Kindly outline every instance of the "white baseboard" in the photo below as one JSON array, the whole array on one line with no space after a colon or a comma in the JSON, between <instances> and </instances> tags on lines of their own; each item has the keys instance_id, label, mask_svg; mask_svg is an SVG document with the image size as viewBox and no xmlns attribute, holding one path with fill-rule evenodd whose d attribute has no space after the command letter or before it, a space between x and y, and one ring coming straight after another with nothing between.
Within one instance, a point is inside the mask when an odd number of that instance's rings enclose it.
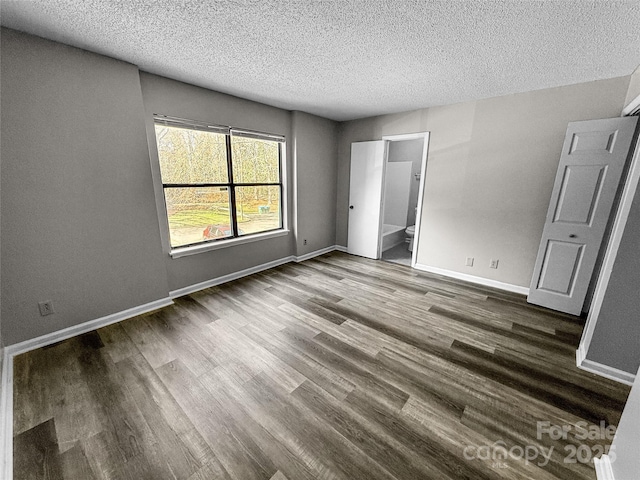
<instances>
[{"instance_id":1,"label":"white baseboard","mask_svg":"<svg viewBox=\"0 0 640 480\"><path fill-rule=\"evenodd\" d=\"M338 246L334 245L318 250L299 256L293 257L295 262L301 262L324 254L329 253L338 249Z\"/></svg>"},{"instance_id":2,"label":"white baseboard","mask_svg":"<svg viewBox=\"0 0 640 480\"><path fill-rule=\"evenodd\" d=\"M583 345L580 345L576 352L576 365L581 369L598 375L630 386L633 385L635 379L635 375L616 368L612 367L587 359Z\"/></svg>"},{"instance_id":3,"label":"white baseboard","mask_svg":"<svg viewBox=\"0 0 640 480\"><path fill-rule=\"evenodd\" d=\"M599 458L593 458L596 474L597 480L615 480L611 462L609 455L604 454Z\"/></svg>"},{"instance_id":4,"label":"white baseboard","mask_svg":"<svg viewBox=\"0 0 640 480\"><path fill-rule=\"evenodd\" d=\"M335 250L346 251L345 247L331 246L298 257L290 256L194 285L170 292L170 296L165 298L90 321L32 339L5 347L3 356L2 369L0 403L0 478L9 480L13 477L13 358L17 355L73 337L142 314L173 304L173 299L199 290L230 281L290 262L301 262L309 259Z\"/></svg>"},{"instance_id":5,"label":"white baseboard","mask_svg":"<svg viewBox=\"0 0 640 480\"><path fill-rule=\"evenodd\" d=\"M578 348L576 351L576 366L580 368L583 362L586 358L586 348L584 344L580 343Z\"/></svg>"},{"instance_id":6,"label":"white baseboard","mask_svg":"<svg viewBox=\"0 0 640 480\"><path fill-rule=\"evenodd\" d=\"M168 292L171 299L183 296L208 288L245 277L257 273L291 262L300 262L343 248L335 245L334 245L299 256L289 256L229 274L218 277L186 287Z\"/></svg>"},{"instance_id":7,"label":"white baseboard","mask_svg":"<svg viewBox=\"0 0 640 480\"><path fill-rule=\"evenodd\" d=\"M175 290L169 292L170 298L177 298L208 288L245 277L246 276L285 264L295 260L295 256L288 256L283 258L252 267L243 270L218 277L202 282Z\"/></svg>"},{"instance_id":8,"label":"white baseboard","mask_svg":"<svg viewBox=\"0 0 640 480\"><path fill-rule=\"evenodd\" d=\"M12 442L13 432L13 356L9 355L5 347L3 356L0 404L0 478L9 480L13 478L13 446Z\"/></svg>"},{"instance_id":9,"label":"white baseboard","mask_svg":"<svg viewBox=\"0 0 640 480\"><path fill-rule=\"evenodd\" d=\"M346 246L336 245L335 248L335 250L345 253L347 253L347 248Z\"/></svg>"},{"instance_id":10,"label":"white baseboard","mask_svg":"<svg viewBox=\"0 0 640 480\"><path fill-rule=\"evenodd\" d=\"M0 478L9 480L13 478L13 359L17 355L67 339L145 313L173 304L171 298L165 298L86 322L22 342L5 347L2 370L2 393L0 399Z\"/></svg>"},{"instance_id":11,"label":"white baseboard","mask_svg":"<svg viewBox=\"0 0 640 480\"><path fill-rule=\"evenodd\" d=\"M423 264L416 263L414 267L415 269L448 277L502 290L525 295L529 295L529 288L475 276L440 268L430 266Z\"/></svg>"},{"instance_id":12,"label":"white baseboard","mask_svg":"<svg viewBox=\"0 0 640 480\"><path fill-rule=\"evenodd\" d=\"M163 298L158 300L99 318L76 325L41 336L15 344L9 345L5 347L5 354L11 358L16 355L59 342L66 339L98 329L111 324L167 306L173 304L172 298Z\"/></svg>"}]
</instances>

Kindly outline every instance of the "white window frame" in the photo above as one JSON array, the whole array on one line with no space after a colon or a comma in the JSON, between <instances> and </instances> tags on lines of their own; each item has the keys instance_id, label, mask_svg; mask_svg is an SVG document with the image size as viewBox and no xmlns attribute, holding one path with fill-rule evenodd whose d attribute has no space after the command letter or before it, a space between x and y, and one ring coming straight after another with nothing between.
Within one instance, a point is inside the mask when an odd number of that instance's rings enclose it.
<instances>
[{"instance_id":1,"label":"white window frame","mask_svg":"<svg viewBox=\"0 0 640 480\"><path fill-rule=\"evenodd\" d=\"M158 114L154 114L150 125L149 140L153 139L155 162L152 166L160 223L165 226L161 230L163 245L167 245L171 258L178 258L255 242L286 236L290 234L288 220L287 146L286 136L239 128L222 126ZM280 142L280 165L281 201L280 215L282 227L271 231L248 234L236 237L211 241L204 241L193 245L173 247L171 245L167 210L164 191L165 187L160 170L160 163L155 132L155 124L165 124L215 132L230 135L237 135L266 140L276 141Z\"/></svg>"}]
</instances>

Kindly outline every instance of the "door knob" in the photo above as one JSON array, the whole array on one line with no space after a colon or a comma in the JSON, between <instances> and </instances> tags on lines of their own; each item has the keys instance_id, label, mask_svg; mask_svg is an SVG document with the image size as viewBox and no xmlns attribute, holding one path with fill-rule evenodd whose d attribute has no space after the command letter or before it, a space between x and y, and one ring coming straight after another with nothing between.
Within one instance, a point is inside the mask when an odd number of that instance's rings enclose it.
<instances>
[{"instance_id":1,"label":"door knob","mask_svg":"<svg viewBox=\"0 0 640 480\"><path fill-rule=\"evenodd\" d=\"M352 205L348 207L351 209L354 209L354 206Z\"/></svg>"}]
</instances>

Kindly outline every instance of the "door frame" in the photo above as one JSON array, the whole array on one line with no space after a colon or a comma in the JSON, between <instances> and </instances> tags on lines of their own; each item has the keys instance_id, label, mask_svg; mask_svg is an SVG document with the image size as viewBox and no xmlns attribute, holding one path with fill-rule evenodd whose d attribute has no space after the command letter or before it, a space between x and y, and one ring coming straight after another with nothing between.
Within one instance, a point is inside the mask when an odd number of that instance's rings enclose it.
<instances>
[{"instance_id":1,"label":"door frame","mask_svg":"<svg viewBox=\"0 0 640 480\"><path fill-rule=\"evenodd\" d=\"M414 133L382 136L382 140L390 142L397 141L401 141L419 139L423 139L423 145L421 161L420 178L415 227L414 242L411 261L411 267L414 268L417 262L417 254L421 227L422 207L424 196L424 190L426 179L426 170L430 132L424 131ZM387 159L385 157L385 168L383 171L383 186L386 173L386 163ZM383 191L383 206L384 204L384 189ZM380 234L379 245L382 240Z\"/></svg>"},{"instance_id":2,"label":"door frame","mask_svg":"<svg viewBox=\"0 0 640 480\"><path fill-rule=\"evenodd\" d=\"M630 384L631 378L620 378L620 372L613 372L603 371L600 365L592 365L586 357L594 332L609 282L630 211L631 205L638 190L638 185L640 181L640 136L637 129L635 143L631 145L634 151L626 178L621 179L624 183L623 190L615 216L610 237L605 252L603 260L596 282L596 286L592 298L585 325L576 354L576 365L580 368L623 383Z\"/></svg>"}]
</instances>

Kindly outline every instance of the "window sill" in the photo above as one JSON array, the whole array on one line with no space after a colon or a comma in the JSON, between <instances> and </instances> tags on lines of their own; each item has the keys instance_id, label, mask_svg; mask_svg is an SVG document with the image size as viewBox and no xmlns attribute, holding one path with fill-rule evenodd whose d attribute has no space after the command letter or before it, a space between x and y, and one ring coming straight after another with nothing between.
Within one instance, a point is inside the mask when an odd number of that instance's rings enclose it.
<instances>
[{"instance_id":1,"label":"window sill","mask_svg":"<svg viewBox=\"0 0 640 480\"><path fill-rule=\"evenodd\" d=\"M233 246L245 244L263 240L286 236L291 232L285 228L284 230L280 230L236 238L197 245L193 246L176 248L170 251L170 255L173 259L197 254L225 248Z\"/></svg>"}]
</instances>

